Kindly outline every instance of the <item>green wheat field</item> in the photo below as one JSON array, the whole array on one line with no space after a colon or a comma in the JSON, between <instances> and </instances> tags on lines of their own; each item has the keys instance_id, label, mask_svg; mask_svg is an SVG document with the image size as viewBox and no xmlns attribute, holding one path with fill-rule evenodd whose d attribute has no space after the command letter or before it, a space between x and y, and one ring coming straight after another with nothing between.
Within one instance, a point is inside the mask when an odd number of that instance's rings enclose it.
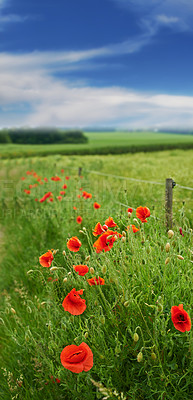
<instances>
[{"instance_id":1,"label":"green wheat field","mask_svg":"<svg viewBox=\"0 0 193 400\"><path fill-rule=\"evenodd\" d=\"M193 231L192 207L193 203L193 178L192 174L193 150L172 149L153 152L138 152L134 154L80 155L44 154L58 152L57 145L49 147L49 151L41 146L33 146L28 151L27 146L0 145L0 178L0 250L1 271L0 360L1 373L0 388L0 398L4 400L72 400L118 399L124 400L193 400L193 340L192 329L181 331L175 327L171 317L171 308L182 304L191 319L193 315L193 247L192 243ZM73 372L61 363L61 352L69 345L79 346L85 342L93 356L93 364L79 372ZM99 237L92 234L98 222L103 226L110 216L117 225L111 228L107 240L112 241L112 247L98 252L93 245ZM165 178L172 178L177 184L173 189L173 227L169 235L165 223ZM82 290L81 299L85 300L86 308L81 314L75 315L64 309L63 301L73 289ZM142 133L135 139L131 134L129 145L127 135L122 133L122 141L106 132L103 148L110 146L137 146L142 144ZM90 133L89 145L79 145L88 149L101 148L101 134ZM162 144L163 138L172 144L175 138L180 145L181 135L156 135L155 143ZM149 208L150 215L144 224L136 215L136 209L140 206ZM77 237L81 243L79 250L75 252L69 249L67 245L71 237ZM39 258L49 251L54 256L49 267L42 266ZM73 354L76 369L82 366L80 347ZM89 269L85 276L78 275L73 266L86 265ZM104 284L89 285L89 280L94 278L96 283L99 276ZM183 143L193 143L193 137L186 136ZM150 133L145 144L152 145L152 138ZM44 201L39 201L48 192L53 193ZM84 198L83 192L89 193L93 197ZM180 313L180 323L184 324L184 318ZM139 230L133 233L132 224ZM99 203L100 208L95 208L94 203ZM25 157L36 153L38 147L38 153L32 157ZM128 208L134 211L128 215ZM77 171L82 168L80 177Z\"/></svg>"},{"instance_id":2,"label":"green wheat field","mask_svg":"<svg viewBox=\"0 0 193 400\"><path fill-rule=\"evenodd\" d=\"M36 145L4 144L0 144L0 158L30 157L34 155L44 156L54 154L61 154L65 155L78 154L82 155L93 154L111 154L143 152L180 148L188 149L193 148L193 135L147 132L120 132L114 131L112 132L84 132L84 135L88 138L88 142L85 144L64 144L42 145Z\"/></svg>"}]
</instances>

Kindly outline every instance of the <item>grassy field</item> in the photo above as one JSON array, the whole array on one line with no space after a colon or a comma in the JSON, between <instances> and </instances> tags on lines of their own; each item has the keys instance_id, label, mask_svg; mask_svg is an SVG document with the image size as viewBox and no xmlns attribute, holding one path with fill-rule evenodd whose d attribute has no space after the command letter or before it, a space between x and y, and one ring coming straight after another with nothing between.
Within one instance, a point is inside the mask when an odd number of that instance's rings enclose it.
<instances>
[{"instance_id":1,"label":"grassy field","mask_svg":"<svg viewBox=\"0 0 193 400\"><path fill-rule=\"evenodd\" d=\"M89 140L87 144L43 145L22 145L10 144L0 145L0 158L30 157L28 156L38 155L42 156L50 154L109 154L129 152L134 153L138 151L155 151L173 148L182 148L187 149L193 147L193 135L182 135L148 132L86 132L85 134Z\"/></svg>"},{"instance_id":2,"label":"grassy field","mask_svg":"<svg viewBox=\"0 0 193 400\"><path fill-rule=\"evenodd\" d=\"M189 317L193 316L192 271L192 231L193 223L192 216L193 192L177 187L173 188L173 230L174 234L170 239L166 231L164 206L165 188L165 178L171 177L180 185L193 187L191 168L193 164L193 150L172 150L164 152L98 156L52 156L0 161L1 201L1 315L0 320L1 342L1 371L0 398L7 400L49 399L54 400L116 399L129 400L193 400L192 374L193 370L193 343L192 330L181 332L174 325L171 319L171 307L182 304ZM93 353L93 367L80 373L72 372L61 364L60 355L63 349L72 344L79 346L84 341ZM97 253L92 244L98 239L92 233L97 222L103 224L110 215L118 225L113 230L123 235L115 240L111 249ZM84 291L80 298L86 299L86 309L81 315L73 315L64 309L62 302L73 288ZM43 267L39 262L39 257L50 249L55 256L51 265L53 269ZM94 171L161 183L157 184L111 178L89 172ZM136 216L135 210L138 206L147 206L151 214L143 224ZM67 246L68 239L76 235L82 244L78 252L70 251ZM87 265L90 271L84 276L79 276L72 266L81 264ZM104 285L90 286L87 279L100 276L104 281ZM53 202L46 201L42 203L38 201L48 190L53 193ZM82 191L91 192L92 198L82 198ZM61 190L66 192L61 201L57 198ZM98 210L93 207L94 201L102 205ZM129 218L127 210L128 206L134 210ZM82 217L82 224L77 224L77 215ZM77 171L82 166L82 177L78 177ZM133 234L131 224L140 230ZM27 175L33 169L38 176ZM57 175L62 181L50 180ZM109 241L116 235L111 233ZM31 190L29 195L23 190ZM63 183L68 186L62 190ZM180 227L184 236L180 235Z\"/></svg>"}]
</instances>

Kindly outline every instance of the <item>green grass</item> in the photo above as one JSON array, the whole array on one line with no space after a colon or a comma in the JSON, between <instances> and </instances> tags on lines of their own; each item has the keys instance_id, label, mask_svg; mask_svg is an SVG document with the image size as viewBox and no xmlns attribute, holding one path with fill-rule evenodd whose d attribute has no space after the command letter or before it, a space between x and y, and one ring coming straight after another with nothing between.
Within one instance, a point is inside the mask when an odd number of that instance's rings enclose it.
<instances>
[{"instance_id":1,"label":"green grass","mask_svg":"<svg viewBox=\"0 0 193 400\"><path fill-rule=\"evenodd\" d=\"M6 160L0 161L1 195L1 222L4 244L1 250L1 362L2 371L0 394L1 399L68 400L101 399L108 395L110 400L121 398L136 400L191 400L193 396L192 376L193 368L193 344L192 331L183 333L176 330L171 320L171 307L183 303L191 318L193 314L192 273L192 210L193 192L173 188L174 237L169 239L166 231L164 210L165 178L171 177L179 184L192 187L191 167L193 160L193 151L175 150L155 153L100 156L51 156L44 158ZM125 242L117 240L109 252L96 254L92 245L95 239L91 232L98 221L102 223L111 215L117 223L119 232L126 231L127 225L133 223L133 215L129 220L126 207L119 203L135 208L140 205L150 207L151 216L137 234L127 233ZM78 344L85 341L94 354L94 365L90 371L77 374L70 372L61 365L60 354L65 345ZM72 288L83 289L87 307L82 315L74 316L63 310L62 301ZM77 276L72 266L82 263L94 268L94 276L99 275L105 279L105 286L90 287L85 277ZM87 170L92 170L135 178L163 182L163 186L104 177L91 174ZM39 256L51 248L59 249L52 263L59 268L53 272L39 264ZM32 189L30 195L26 195L23 190L36 181L25 173L33 168L43 178L48 176L49 182ZM66 242L70 236L78 236L82 243L79 253L72 253L67 249ZM53 203L40 203L33 200L40 197L48 190L52 191L55 199ZM60 203L56 199L63 183L67 183L66 196ZM77 198L81 188L93 194L92 199ZM53 182L49 178L56 174L63 178L61 182ZM102 393L90 380L103 384ZM77 177L78 166L83 166L82 178ZM93 206L94 200L101 204L101 208L95 211ZM83 217L82 226L76 223L77 214ZM51 376L60 379L60 384L52 383ZM136 331L140 339L134 343L133 336ZM169 253L164 249L167 242L171 243ZM143 355L141 362L136 361L140 351ZM183 228L184 238L179 233L179 225ZM59 281L48 282L49 276ZM66 175L70 176L69 182L64 179ZM66 169L63 176L60 168ZM26 175L25 182L19 179ZM183 260L178 259L177 255L183 256ZM89 254L91 260L85 261ZM169 257L169 264L164 262ZM93 275L89 271L88 278Z\"/></svg>"},{"instance_id":2,"label":"green grass","mask_svg":"<svg viewBox=\"0 0 193 400\"><path fill-rule=\"evenodd\" d=\"M29 157L35 155L45 156L51 154L109 154L129 152L134 153L138 151L157 151L172 148L182 148L187 149L193 147L193 135L182 135L148 132L86 132L85 134L89 140L87 144L42 145L22 145L8 144L0 145L0 157L3 158Z\"/></svg>"}]
</instances>

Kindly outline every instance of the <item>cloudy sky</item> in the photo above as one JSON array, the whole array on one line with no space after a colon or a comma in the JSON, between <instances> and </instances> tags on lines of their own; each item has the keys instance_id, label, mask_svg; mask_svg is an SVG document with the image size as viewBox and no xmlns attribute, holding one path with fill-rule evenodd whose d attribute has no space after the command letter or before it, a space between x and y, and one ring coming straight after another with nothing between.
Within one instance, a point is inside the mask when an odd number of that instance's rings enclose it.
<instances>
[{"instance_id":1,"label":"cloudy sky","mask_svg":"<svg viewBox=\"0 0 193 400\"><path fill-rule=\"evenodd\" d=\"M193 0L0 0L0 127L17 126L100 127L112 127L125 129L174 127L193 128Z\"/></svg>"}]
</instances>

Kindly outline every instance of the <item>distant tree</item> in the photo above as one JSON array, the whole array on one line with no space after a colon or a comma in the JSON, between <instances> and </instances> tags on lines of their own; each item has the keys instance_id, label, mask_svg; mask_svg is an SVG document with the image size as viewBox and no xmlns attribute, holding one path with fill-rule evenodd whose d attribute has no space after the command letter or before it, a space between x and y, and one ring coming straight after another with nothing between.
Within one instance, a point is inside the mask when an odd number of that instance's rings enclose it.
<instances>
[{"instance_id":1,"label":"distant tree","mask_svg":"<svg viewBox=\"0 0 193 400\"><path fill-rule=\"evenodd\" d=\"M10 143L11 141L8 131L9 130L4 129L2 130L0 130L0 143Z\"/></svg>"}]
</instances>

